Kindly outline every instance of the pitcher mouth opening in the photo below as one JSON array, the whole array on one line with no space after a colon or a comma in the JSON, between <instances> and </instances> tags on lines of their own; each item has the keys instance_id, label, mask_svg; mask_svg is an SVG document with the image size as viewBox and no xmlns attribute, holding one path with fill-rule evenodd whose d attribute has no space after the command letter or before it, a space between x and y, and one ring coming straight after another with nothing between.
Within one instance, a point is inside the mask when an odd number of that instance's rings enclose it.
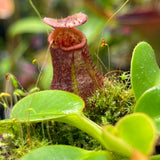
<instances>
[{"instance_id":1,"label":"pitcher mouth opening","mask_svg":"<svg viewBox=\"0 0 160 160\"><path fill-rule=\"evenodd\" d=\"M79 49L85 46L87 42L87 40L84 34L79 30L75 28L55 28L55 30L53 30L50 34L48 38L48 41L52 47L53 48L59 48L65 51L70 51Z\"/></svg>"}]
</instances>

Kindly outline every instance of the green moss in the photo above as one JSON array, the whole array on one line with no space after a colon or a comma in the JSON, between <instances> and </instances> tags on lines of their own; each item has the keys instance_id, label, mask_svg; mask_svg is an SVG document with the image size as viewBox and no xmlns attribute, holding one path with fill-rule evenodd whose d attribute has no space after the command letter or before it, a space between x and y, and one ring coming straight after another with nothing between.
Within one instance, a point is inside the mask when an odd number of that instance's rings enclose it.
<instances>
[{"instance_id":1,"label":"green moss","mask_svg":"<svg viewBox=\"0 0 160 160\"><path fill-rule=\"evenodd\" d=\"M62 144L75 146L89 150L98 150L103 148L97 141L87 134L80 130L74 127L63 123L50 121L48 122L25 124L20 124L19 128L16 125L11 129L14 136L12 136L9 138L4 138L0 139L0 145L1 153L0 159L16 160L32 150L38 148L42 146L53 144ZM127 114L132 113L135 102L135 99L132 92L130 84L130 79L127 73L118 74L118 75L114 73L104 79L104 86L95 92L92 97L88 98L86 106L84 110L84 114L89 118L95 122L101 125L110 124L115 124L119 119Z\"/></svg>"},{"instance_id":2,"label":"green moss","mask_svg":"<svg viewBox=\"0 0 160 160\"><path fill-rule=\"evenodd\" d=\"M91 150L97 150L102 149L102 146L93 138L87 134L80 130L67 124L56 122L53 125L52 122L42 122L44 123L31 124L28 126L24 124L22 124L21 129L17 130L18 129L14 130L12 134L3 134L3 138L0 139L0 159L15 160L19 159L20 158L32 150L43 146L54 144L62 144L75 146L86 149ZM27 131L29 128L29 132Z\"/></svg>"},{"instance_id":3,"label":"green moss","mask_svg":"<svg viewBox=\"0 0 160 160\"><path fill-rule=\"evenodd\" d=\"M23 140L20 136L20 134L18 137L19 132L14 130L12 134L3 134L1 139L0 140L0 159L3 160L16 160L20 158L32 150L40 147L48 145L49 143L47 139L41 139L41 141L37 135L35 135L29 139L27 134L24 134Z\"/></svg>"},{"instance_id":4,"label":"green moss","mask_svg":"<svg viewBox=\"0 0 160 160\"><path fill-rule=\"evenodd\" d=\"M93 138L87 134L80 130L74 127L67 124L56 122L55 121L55 125L50 128L50 131L52 139L52 143L55 144L63 144L75 146L86 149L91 150L100 149L102 148L100 144Z\"/></svg>"},{"instance_id":5,"label":"green moss","mask_svg":"<svg viewBox=\"0 0 160 160\"><path fill-rule=\"evenodd\" d=\"M110 77L106 77L104 80L104 84L103 88L98 89L93 95L93 96L88 99L88 103L86 108L84 112L87 117L96 122L103 125L108 124L115 124L119 119L125 115L133 112L133 108L135 103L135 99L131 88L129 75L127 73L123 73L117 76L114 72L114 74L110 75Z\"/></svg>"}]
</instances>

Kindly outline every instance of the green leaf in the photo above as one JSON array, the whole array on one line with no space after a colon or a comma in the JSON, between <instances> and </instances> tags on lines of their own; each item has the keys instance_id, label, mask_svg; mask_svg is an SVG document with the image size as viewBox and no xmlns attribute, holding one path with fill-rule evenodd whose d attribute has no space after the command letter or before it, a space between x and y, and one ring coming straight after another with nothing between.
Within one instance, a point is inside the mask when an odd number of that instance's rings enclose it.
<instances>
[{"instance_id":1,"label":"green leaf","mask_svg":"<svg viewBox=\"0 0 160 160\"><path fill-rule=\"evenodd\" d=\"M157 131L154 123L151 118L144 114L140 113L133 113L135 114L128 115L123 118L118 122L114 128L110 126L105 126L104 130L104 134L103 136L104 140L106 143L106 147L109 150L113 151L122 155L128 156L130 157L135 150L136 150L144 154L145 155L149 155L153 152L155 143L157 138Z\"/></svg>"},{"instance_id":2,"label":"green leaf","mask_svg":"<svg viewBox=\"0 0 160 160\"><path fill-rule=\"evenodd\" d=\"M60 145L50 145L52 146L48 146L37 149L29 153L25 156L20 159L23 160L52 160L81 160L79 159L88 160L107 160L107 153L102 151L89 151L82 149L70 146Z\"/></svg>"},{"instance_id":3,"label":"green leaf","mask_svg":"<svg viewBox=\"0 0 160 160\"><path fill-rule=\"evenodd\" d=\"M110 127L112 126L104 126L103 129L103 136L102 134L105 144L106 142L106 148L110 151L112 151L121 155L130 157L132 153L132 148L122 139L118 137L117 136L118 131L115 132L115 134L113 134L113 130L112 132ZM116 130L115 127L114 130Z\"/></svg>"},{"instance_id":4,"label":"green leaf","mask_svg":"<svg viewBox=\"0 0 160 160\"><path fill-rule=\"evenodd\" d=\"M30 33L47 33L48 30L53 30L52 28L42 22L39 18L35 17L26 17L28 18L24 18L16 22L12 25L11 26L8 31L9 36L13 37L19 34Z\"/></svg>"},{"instance_id":5,"label":"green leaf","mask_svg":"<svg viewBox=\"0 0 160 160\"><path fill-rule=\"evenodd\" d=\"M17 103L16 104L12 110L11 115L11 119L15 118L19 121L23 122L24 121L28 122L29 121L40 121L58 118L61 117L68 115L75 114L81 114L82 111L84 107L84 102L81 98L74 94L68 92L57 90L49 90L45 91L37 92L28 96L27 96Z\"/></svg>"},{"instance_id":6,"label":"green leaf","mask_svg":"<svg viewBox=\"0 0 160 160\"><path fill-rule=\"evenodd\" d=\"M135 48L133 52L133 54L131 64L131 80L133 89L135 96L136 99L138 100L138 99L145 91L154 86L160 83L160 72L159 67L156 61L155 55L153 50L149 44L145 42L140 42Z\"/></svg>"},{"instance_id":7,"label":"green leaf","mask_svg":"<svg viewBox=\"0 0 160 160\"><path fill-rule=\"evenodd\" d=\"M158 129L158 133L160 134L160 85L158 86L156 86L151 88L145 92L144 93L139 99L137 102L136 107L135 105L135 110L133 111L138 112L142 112L147 114L153 119L156 124Z\"/></svg>"},{"instance_id":8,"label":"green leaf","mask_svg":"<svg viewBox=\"0 0 160 160\"><path fill-rule=\"evenodd\" d=\"M146 115L142 113L133 113L135 114L128 115L121 119L116 125L116 127L118 131L118 137L122 138L126 142L132 147L136 150L137 150L144 154L145 155L149 155L154 151L154 147L157 139L157 130L155 125L152 119Z\"/></svg>"},{"instance_id":9,"label":"green leaf","mask_svg":"<svg viewBox=\"0 0 160 160\"><path fill-rule=\"evenodd\" d=\"M84 102L81 98L74 94L69 92L57 90L50 90L46 91L43 91L34 93L20 100L13 108L11 114L11 118L9 119L4 120L0 121L0 132L2 133L8 126L8 128L13 126L13 124L21 122L22 123L37 122L47 120L52 120L66 123L76 127L82 130L90 135L96 139L103 145L105 146L104 142L101 136L102 132L102 131L101 127L87 118L83 115L82 111L84 107Z\"/></svg>"}]
</instances>

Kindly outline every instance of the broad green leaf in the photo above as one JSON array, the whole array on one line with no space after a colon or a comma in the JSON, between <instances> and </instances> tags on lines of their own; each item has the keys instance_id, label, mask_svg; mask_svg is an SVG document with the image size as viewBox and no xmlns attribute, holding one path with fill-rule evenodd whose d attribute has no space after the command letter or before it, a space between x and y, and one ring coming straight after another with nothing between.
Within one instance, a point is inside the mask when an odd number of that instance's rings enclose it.
<instances>
[{"instance_id":1,"label":"broad green leaf","mask_svg":"<svg viewBox=\"0 0 160 160\"><path fill-rule=\"evenodd\" d=\"M12 110L10 119L1 120L0 123L0 133L3 133L8 128L13 126L13 124L16 125L16 122L26 123L27 122L35 122L53 119L57 119L61 117L70 115L75 114L81 114L84 107L84 101L79 97L74 94L68 92L57 90L45 90L47 91L36 92L29 95L25 97L16 103Z\"/></svg>"},{"instance_id":2,"label":"broad green leaf","mask_svg":"<svg viewBox=\"0 0 160 160\"><path fill-rule=\"evenodd\" d=\"M109 150L113 151L122 155L128 156L130 157L133 153L136 150L144 154L145 155L150 155L153 151L157 136L157 131L154 123L151 118L150 118L146 115L142 113L136 113L126 116L119 121L115 126L116 127L106 126L104 128L104 133L103 137L105 142L106 142L106 148Z\"/></svg>"},{"instance_id":3,"label":"broad green leaf","mask_svg":"<svg viewBox=\"0 0 160 160\"><path fill-rule=\"evenodd\" d=\"M147 90L152 87L160 83L160 72L159 67L156 61L155 55L153 50L149 44L145 42L140 42L135 48L133 52L133 54L131 64L131 80L134 93L137 100L138 100L141 95Z\"/></svg>"},{"instance_id":4,"label":"broad green leaf","mask_svg":"<svg viewBox=\"0 0 160 160\"><path fill-rule=\"evenodd\" d=\"M117 136L118 131L115 132L115 134L112 132L110 127L112 126L104 126L103 129L103 138L106 144L105 148L106 147L109 151L112 151L121 155L130 157L132 153L132 148L122 139L118 137ZM115 127L114 130L116 130Z\"/></svg>"},{"instance_id":5,"label":"broad green leaf","mask_svg":"<svg viewBox=\"0 0 160 160\"><path fill-rule=\"evenodd\" d=\"M133 111L138 112L142 112L147 114L153 119L157 126L159 134L160 134L160 85L153 87L148 90L141 96L137 102L136 107L135 105L135 110Z\"/></svg>"},{"instance_id":6,"label":"broad green leaf","mask_svg":"<svg viewBox=\"0 0 160 160\"><path fill-rule=\"evenodd\" d=\"M12 110L11 115L11 119L15 118L19 121L23 122L24 121L39 121L53 119L68 115L75 114L81 114L82 111L84 107L84 102L81 98L74 94L68 92L57 90L49 90L45 91L37 92L28 96L27 96L21 100L17 103L16 104Z\"/></svg>"},{"instance_id":7,"label":"broad green leaf","mask_svg":"<svg viewBox=\"0 0 160 160\"><path fill-rule=\"evenodd\" d=\"M20 159L23 160L81 160L79 159L88 160L105 160L109 159L106 157L109 156L106 152L100 151L88 151L83 149L70 146L60 145L50 145L52 146L48 146L37 149L33 151L32 151L25 156Z\"/></svg>"},{"instance_id":8,"label":"broad green leaf","mask_svg":"<svg viewBox=\"0 0 160 160\"><path fill-rule=\"evenodd\" d=\"M155 125L152 119L146 115L142 113L133 113L135 114L128 115L121 119L116 125L116 127L118 131L118 137L120 137L121 138L133 148L138 151L139 151L145 155L149 155L153 152L154 148L157 138L157 130Z\"/></svg>"},{"instance_id":9,"label":"broad green leaf","mask_svg":"<svg viewBox=\"0 0 160 160\"><path fill-rule=\"evenodd\" d=\"M42 22L39 18L35 17L28 17L23 19L22 19L16 22L12 25L10 27L8 31L9 36L13 37L17 35L17 34L32 33L47 33L48 30L50 30L51 32L52 28Z\"/></svg>"},{"instance_id":10,"label":"broad green leaf","mask_svg":"<svg viewBox=\"0 0 160 160\"><path fill-rule=\"evenodd\" d=\"M12 127L13 123L20 122L18 123L39 122L37 121L51 120L63 122L69 124L78 128L82 130L90 135L96 139L103 145L105 146L104 142L101 136L102 132L102 130L100 126L88 119L82 114L82 111L84 107L84 101L78 96L72 93L66 92L67 91L53 90L49 90L47 91L43 91L34 93L24 98L17 103L16 104L13 108L11 114L11 118L6 120L0 121L0 132L2 132L8 127Z\"/></svg>"}]
</instances>

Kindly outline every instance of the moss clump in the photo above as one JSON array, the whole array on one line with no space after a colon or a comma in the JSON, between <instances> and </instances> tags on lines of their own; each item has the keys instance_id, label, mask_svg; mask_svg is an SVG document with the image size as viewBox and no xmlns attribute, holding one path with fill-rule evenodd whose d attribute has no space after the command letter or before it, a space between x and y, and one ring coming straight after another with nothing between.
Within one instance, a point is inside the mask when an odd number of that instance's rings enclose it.
<instances>
[{"instance_id":1,"label":"moss clump","mask_svg":"<svg viewBox=\"0 0 160 160\"><path fill-rule=\"evenodd\" d=\"M48 121L48 122L35 123L25 124L20 124L20 128L15 126L12 129L12 133L14 137L6 137L0 138L0 147L1 151L0 158L1 159L15 160L21 157L30 151L39 147L42 146L54 144L61 144L70 145L82 148L89 150L98 150L103 148L97 141L87 134L80 130L74 127L64 123ZM86 107L84 110L84 114L89 118L95 122L102 125L109 124L115 124L119 119L127 114L132 113L135 102L134 96L131 88L129 75L126 73L116 75L115 73L104 79L104 84L103 88L97 90L87 101Z\"/></svg>"},{"instance_id":2,"label":"moss clump","mask_svg":"<svg viewBox=\"0 0 160 160\"><path fill-rule=\"evenodd\" d=\"M6 134L6 133L1 135L0 142L0 160L15 160L19 159L26 154L32 150L43 146L47 146L49 143L47 139L41 139L40 141L39 137L32 137L30 140L27 136L27 135L28 134L24 135L23 139L19 137L16 131L15 131L11 134ZM29 142L31 139L31 143Z\"/></svg>"},{"instance_id":3,"label":"moss clump","mask_svg":"<svg viewBox=\"0 0 160 160\"><path fill-rule=\"evenodd\" d=\"M110 76L111 77L106 77L104 80L104 84L103 88L98 89L93 95L93 96L88 99L88 102L87 107L84 112L86 116L95 122L103 125L107 124L111 124L113 125L122 117L133 112L134 104L135 104L135 100L131 87L129 74L124 72L119 75L115 73Z\"/></svg>"},{"instance_id":4,"label":"moss clump","mask_svg":"<svg viewBox=\"0 0 160 160\"><path fill-rule=\"evenodd\" d=\"M64 123L55 122L54 127L53 125L50 129L50 133L52 138L52 143L55 144L61 144L70 145L78 147L89 150L95 150L102 149L102 147L99 142L86 133L82 131L77 128Z\"/></svg>"}]
</instances>

